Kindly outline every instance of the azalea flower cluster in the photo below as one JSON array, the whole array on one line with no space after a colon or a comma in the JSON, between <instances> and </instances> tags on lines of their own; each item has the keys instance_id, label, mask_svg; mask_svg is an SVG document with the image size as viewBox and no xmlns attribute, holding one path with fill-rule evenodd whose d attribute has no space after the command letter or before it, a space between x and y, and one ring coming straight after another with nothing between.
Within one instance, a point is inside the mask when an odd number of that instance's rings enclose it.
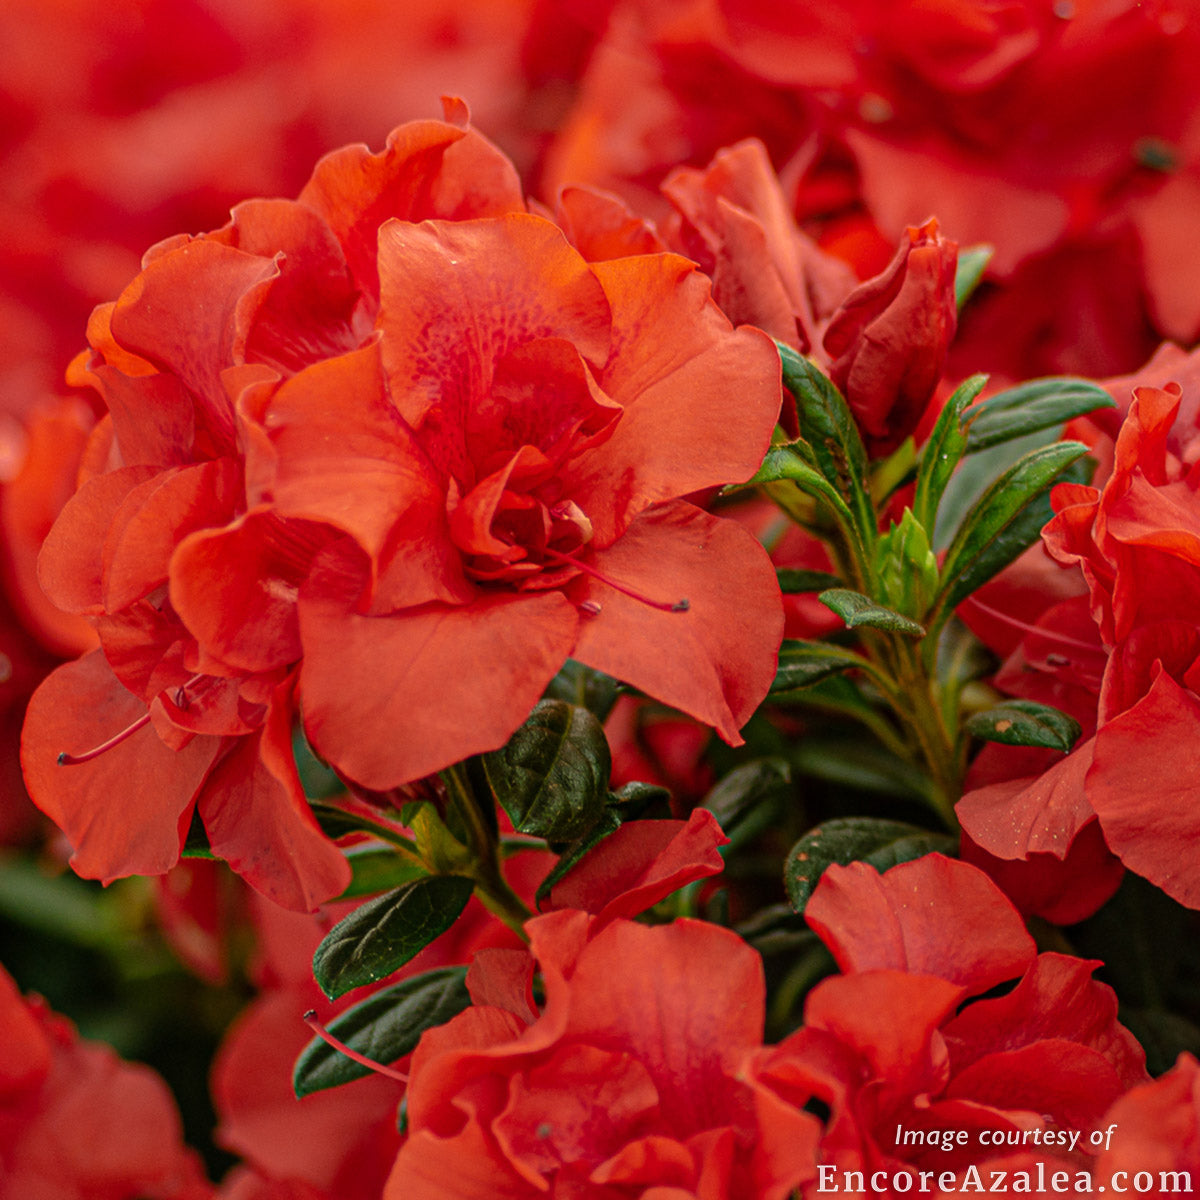
<instances>
[{"instance_id":1,"label":"azalea flower cluster","mask_svg":"<svg viewBox=\"0 0 1200 1200\"><path fill-rule=\"evenodd\" d=\"M1195 861L1200 651L1200 295L1179 249L1194 243L1195 25L1182 4L760 4L744 0L418 5L401 38L415 62L462 87L435 118L390 85L386 126L343 97L346 63L362 67L356 95L395 73L388 15L367 3L332 25L322 6L289 0L236 20L216 6L140 7L141 40L177 46L161 77L139 68L138 41L40 102L90 119L50 169L45 115L0 144L22 171L2 202L63 251L59 299L19 283L30 263L0 262L0 301L57 346L57 319L99 285L62 397L50 399L43 351L27 353L0 498L6 589L2 718L20 732L20 777L0 806L0 842L36 848L1 859L0 952L9 917L102 947L141 985L164 966L128 967L148 938L202 980L220 1039L210 1082L223 1158L207 1178L162 1080L80 1034L21 978L28 971L67 1012L72 991L19 952L0 978L0 1200L460 1200L546 1196L615 1200L784 1200L832 1193L1038 1189L1173 1194L1200 1176L1200 875ZM205 215L202 155L184 175L128 172L158 128L197 147L200 100L248 115L207 129L220 214ZM305 116L261 101L287 63L313 68ZM95 197L91 259L60 210L58 187ZM56 916L45 863L89 879ZM0 22L37 60L39 22L9 13ZM103 41L125 20L120 3L77 24ZM96 930L69 905L116 896ZM262 43L273 70L242 71L237 52ZM0 100L37 91L1 69Z\"/></svg>"}]
</instances>

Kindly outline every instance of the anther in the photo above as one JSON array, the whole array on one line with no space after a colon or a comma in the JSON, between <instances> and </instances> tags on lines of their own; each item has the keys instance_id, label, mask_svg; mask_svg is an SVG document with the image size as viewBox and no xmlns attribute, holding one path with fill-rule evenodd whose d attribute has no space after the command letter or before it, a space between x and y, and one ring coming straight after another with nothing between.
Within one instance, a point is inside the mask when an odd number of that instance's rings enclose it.
<instances>
[{"instance_id":1,"label":"anther","mask_svg":"<svg viewBox=\"0 0 1200 1200\"><path fill-rule=\"evenodd\" d=\"M93 760L109 750L115 748L148 724L151 719L149 711L144 714L126 728L96 747L79 755L73 755L65 751L60 753L57 758L58 765L79 765Z\"/></svg>"},{"instance_id":2,"label":"anther","mask_svg":"<svg viewBox=\"0 0 1200 1200\"><path fill-rule=\"evenodd\" d=\"M599 615L602 610L602 606L597 602L593 600L586 600L577 605L580 610L590 615Z\"/></svg>"},{"instance_id":3,"label":"anther","mask_svg":"<svg viewBox=\"0 0 1200 1200\"><path fill-rule=\"evenodd\" d=\"M667 612L685 612L689 610L690 604L686 598L671 602L656 601L608 577L587 564L569 555L547 547L543 552L547 557L574 567L609 587L653 608Z\"/></svg>"},{"instance_id":4,"label":"anther","mask_svg":"<svg viewBox=\"0 0 1200 1200\"><path fill-rule=\"evenodd\" d=\"M315 1010L309 1010L302 1016L305 1023L324 1041L338 1052L372 1071L405 1084L409 1082L409 1076L385 1066L357 1052L328 1031L318 1019Z\"/></svg>"}]
</instances>

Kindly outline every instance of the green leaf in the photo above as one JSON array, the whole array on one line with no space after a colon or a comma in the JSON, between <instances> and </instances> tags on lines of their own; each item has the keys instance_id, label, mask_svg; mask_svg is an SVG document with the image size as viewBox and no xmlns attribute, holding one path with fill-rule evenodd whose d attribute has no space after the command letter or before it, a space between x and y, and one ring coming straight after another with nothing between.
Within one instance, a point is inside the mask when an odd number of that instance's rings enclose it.
<instances>
[{"instance_id":1,"label":"green leaf","mask_svg":"<svg viewBox=\"0 0 1200 1200\"><path fill-rule=\"evenodd\" d=\"M735 845L750 840L767 826L777 822L780 806L794 802L795 793L791 766L785 758L767 758L743 764L730 772L711 789L702 805L713 813L724 832Z\"/></svg>"},{"instance_id":2,"label":"green leaf","mask_svg":"<svg viewBox=\"0 0 1200 1200\"><path fill-rule=\"evenodd\" d=\"M1053 707L1027 700L1014 699L971 717L966 723L966 731L980 739L1010 745L1041 747L1068 752L1082 733L1080 724L1067 714Z\"/></svg>"},{"instance_id":3,"label":"green leaf","mask_svg":"<svg viewBox=\"0 0 1200 1200\"><path fill-rule=\"evenodd\" d=\"M950 478L965 453L968 439L961 425L962 415L986 384L988 377L978 373L964 381L946 402L930 436L923 447L919 458L913 507L914 516L925 529L932 532L936 523L937 510Z\"/></svg>"},{"instance_id":4,"label":"green leaf","mask_svg":"<svg viewBox=\"0 0 1200 1200\"><path fill-rule=\"evenodd\" d=\"M404 964L452 925L465 907L473 892L473 880L458 875L435 875L415 880L364 904L334 926L318 946L313 958L313 970L317 983L329 998L334 1000L354 988L380 980Z\"/></svg>"},{"instance_id":5,"label":"green leaf","mask_svg":"<svg viewBox=\"0 0 1200 1200\"><path fill-rule=\"evenodd\" d=\"M381 1065L389 1065L413 1051L424 1031L440 1026L471 1005L471 999L465 984L467 967L446 967L432 970L376 992L337 1017L328 1026L329 1032L352 1049ZM349 1058L318 1037L313 1039L301 1053L294 1067L293 1088L298 1098L367 1076L371 1069Z\"/></svg>"},{"instance_id":6,"label":"green leaf","mask_svg":"<svg viewBox=\"0 0 1200 1200\"><path fill-rule=\"evenodd\" d=\"M604 811L600 819L585 835L564 849L558 862L541 883L535 894L535 902L540 911L541 905L549 896L552 888L594 847L617 830L623 823L624 815L615 805L609 805Z\"/></svg>"},{"instance_id":7,"label":"green leaf","mask_svg":"<svg viewBox=\"0 0 1200 1200\"><path fill-rule=\"evenodd\" d=\"M785 640L780 649L776 676L770 688L771 693L783 692L808 687L825 678L863 665L863 660L856 654L833 644L817 641Z\"/></svg>"},{"instance_id":8,"label":"green leaf","mask_svg":"<svg viewBox=\"0 0 1200 1200\"><path fill-rule=\"evenodd\" d=\"M428 873L421 865L399 855L390 847L368 846L348 849L344 852L352 871L351 881L338 899L343 900L375 895L421 877Z\"/></svg>"},{"instance_id":9,"label":"green leaf","mask_svg":"<svg viewBox=\"0 0 1200 1200\"><path fill-rule=\"evenodd\" d=\"M922 770L879 744L856 733L842 735L830 734L809 734L799 740L791 755L791 760L798 773L826 781L839 787L926 802L929 794L929 779Z\"/></svg>"},{"instance_id":10,"label":"green leaf","mask_svg":"<svg viewBox=\"0 0 1200 1200\"><path fill-rule=\"evenodd\" d=\"M866 817L850 817L830 820L809 831L792 848L785 862L784 881L790 902L797 913L803 913L824 871L832 864L846 865L856 861L866 862L881 872L892 866L935 852L953 853L957 843L951 835L931 832L904 822Z\"/></svg>"},{"instance_id":11,"label":"green leaf","mask_svg":"<svg viewBox=\"0 0 1200 1200\"><path fill-rule=\"evenodd\" d=\"M574 660L568 659L547 687L544 698L560 700L587 708L602 722L610 715L618 697L621 685L618 680Z\"/></svg>"},{"instance_id":12,"label":"green leaf","mask_svg":"<svg viewBox=\"0 0 1200 1200\"><path fill-rule=\"evenodd\" d=\"M777 572L777 579L781 592L786 595L812 593L838 586L842 583L838 576L823 571L788 568L779 568Z\"/></svg>"},{"instance_id":13,"label":"green leaf","mask_svg":"<svg viewBox=\"0 0 1200 1200\"><path fill-rule=\"evenodd\" d=\"M396 829L361 814L318 802L311 802L310 807L322 831L333 840L352 834L367 833L380 839L408 849L412 849L412 842ZM402 813L402 818L407 822L414 811L426 802L406 806L408 813Z\"/></svg>"},{"instance_id":14,"label":"green leaf","mask_svg":"<svg viewBox=\"0 0 1200 1200\"><path fill-rule=\"evenodd\" d=\"M802 441L770 446L759 469L745 487L789 481L809 495L826 502L849 532L855 529L854 517L835 488L805 456L809 448Z\"/></svg>"},{"instance_id":15,"label":"green leaf","mask_svg":"<svg viewBox=\"0 0 1200 1200\"><path fill-rule=\"evenodd\" d=\"M511 818L515 831L568 842L585 834L599 820L607 799L612 759L601 722L585 708L559 700L540 701L527 720L503 748L483 756L484 769L495 796Z\"/></svg>"},{"instance_id":16,"label":"green leaf","mask_svg":"<svg viewBox=\"0 0 1200 1200\"><path fill-rule=\"evenodd\" d=\"M955 296L957 309L961 312L966 302L981 282L987 266L994 253L994 247L983 243L960 251L957 260L955 280Z\"/></svg>"},{"instance_id":17,"label":"green leaf","mask_svg":"<svg viewBox=\"0 0 1200 1200\"><path fill-rule=\"evenodd\" d=\"M891 609L878 604L869 597L848 589L836 588L820 593L818 600L844 620L848 628L867 626L916 637L923 637L926 631L921 624Z\"/></svg>"},{"instance_id":18,"label":"green leaf","mask_svg":"<svg viewBox=\"0 0 1200 1200\"><path fill-rule=\"evenodd\" d=\"M823 476L836 490L853 514L862 540L867 544L874 530L875 520L871 503L866 491L867 456L857 424L847 403L831 380L812 362L787 346L779 343L783 384L796 400L801 437L811 449L815 463Z\"/></svg>"},{"instance_id":19,"label":"green leaf","mask_svg":"<svg viewBox=\"0 0 1200 1200\"><path fill-rule=\"evenodd\" d=\"M1058 426L1075 417L1103 408L1116 408L1115 403L1105 390L1090 381L1068 377L1050 377L1028 382L990 397L968 409L963 415L962 425L967 434L967 454L973 454L992 446L1045 429Z\"/></svg>"},{"instance_id":20,"label":"green leaf","mask_svg":"<svg viewBox=\"0 0 1200 1200\"><path fill-rule=\"evenodd\" d=\"M964 519L946 553L941 572L943 584L935 606L941 614L952 609L1035 542L1052 514L1047 496L1052 485L1074 463L1087 453L1087 447L1080 442L1057 442L1026 454L989 487Z\"/></svg>"},{"instance_id":21,"label":"green leaf","mask_svg":"<svg viewBox=\"0 0 1200 1200\"><path fill-rule=\"evenodd\" d=\"M670 807L671 791L663 786L639 781L630 781L616 791L610 794L610 804L619 806L622 821L649 819L669 819L673 816Z\"/></svg>"}]
</instances>

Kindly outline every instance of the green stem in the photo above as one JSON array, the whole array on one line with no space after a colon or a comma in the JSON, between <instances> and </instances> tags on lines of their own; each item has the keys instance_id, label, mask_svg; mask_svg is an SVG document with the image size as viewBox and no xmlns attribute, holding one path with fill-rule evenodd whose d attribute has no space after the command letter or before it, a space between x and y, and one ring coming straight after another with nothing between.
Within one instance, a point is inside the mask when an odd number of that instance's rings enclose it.
<instances>
[{"instance_id":1,"label":"green stem","mask_svg":"<svg viewBox=\"0 0 1200 1200\"><path fill-rule=\"evenodd\" d=\"M511 928L525 941L529 940L523 925L533 914L504 878L501 866L502 849L500 840L484 819L464 766L460 763L439 772L446 788L448 800L460 818L468 837L473 855L470 873L475 882L476 893L485 907Z\"/></svg>"},{"instance_id":2,"label":"green stem","mask_svg":"<svg viewBox=\"0 0 1200 1200\"><path fill-rule=\"evenodd\" d=\"M930 800L950 831L958 831L954 806L961 794L962 770L955 744L943 721L942 708L935 697L932 680L923 668L920 652L914 644L900 638L892 640L892 654L896 667L896 682L906 704L896 707L897 714L912 731L918 748L929 770L932 784Z\"/></svg>"}]
</instances>

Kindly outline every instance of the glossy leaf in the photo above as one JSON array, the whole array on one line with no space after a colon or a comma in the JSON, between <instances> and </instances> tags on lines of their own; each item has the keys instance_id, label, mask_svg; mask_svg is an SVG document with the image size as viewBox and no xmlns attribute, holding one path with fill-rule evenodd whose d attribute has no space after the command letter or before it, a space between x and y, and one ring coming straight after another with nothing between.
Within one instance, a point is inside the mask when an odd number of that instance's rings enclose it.
<instances>
[{"instance_id":1,"label":"glossy leaf","mask_svg":"<svg viewBox=\"0 0 1200 1200\"><path fill-rule=\"evenodd\" d=\"M465 984L467 967L444 967L424 973L372 994L328 1023L328 1031L352 1049L377 1063L389 1065L413 1051L424 1031L442 1025L472 1003ZM318 1037L311 1040L294 1064L293 1087L298 1098L370 1075L371 1069L349 1058Z\"/></svg>"},{"instance_id":2,"label":"glossy leaf","mask_svg":"<svg viewBox=\"0 0 1200 1200\"><path fill-rule=\"evenodd\" d=\"M375 895L421 877L427 873L421 865L399 855L390 847L367 846L348 849L345 853L352 870L351 881L339 898L343 900Z\"/></svg>"},{"instance_id":3,"label":"glossy leaf","mask_svg":"<svg viewBox=\"0 0 1200 1200\"><path fill-rule=\"evenodd\" d=\"M891 609L878 604L869 597L848 589L836 588L820 593L818 600L843 619L848 628L866 626L904 634L908 636L919 637L924 636L925 630L921 624Z\"/></svg>"},{"instance_id":4,"label":"glossy leaf","mask_svg":"<svg viewBox=\"0 0 1200 1200\"><path fill-rule=\"evenodd\" d=\"M812 733L800 739L791 756L791 762L799 773L827 781L841 788L850 788L870 793L923 801L928 797L929 780L924 771L881 745L856 733L845 735Z\"/></svg>"},{"instance_id":5,"label":"glossy leaf","mask_svg":"<svg viewBox=\"0 0 1200 1200\"><path fill-rule=\"evenodd\" d=\"M435 875L415 880L364 904L334 926L318 946L313 958L313 970L317 983L330 999L335 999L354 988L383 979L412 958L453 924L472 896L473 881L458 875Z\"/></svg>"},{"instance_id":6,"label":"glossy leaf","mask_svg":"<svg viewBox=\"0 0 1200 1200\"><path fill-rule=\"evenodd\" d=\"M545 699L556 699L587 708L602 722L607 719L618 698L621 686L619 682L606 674L569 658L546 688Z\"/></svg>"},{"instance_id":7,"label":"glossy leaf","mask_svg":"<svg viewBox=\"0 0 1200 1200\"><path fill-rule=\"evenodd\" d=\"M988 265L994 254L994 249L991 245L981 244L960 250L958 255L955 278L955 294L956 306L960 312L981 281Z\"/></svg>"},{"instance_id":8,"label":"glossy leaf","mask_svg":"<svg viewBox=\"0 0 1200 1200\"><path fill-rule=\"evenodd\" d=\"M1049 489L1068 468L1087 453L1087 446L1077 442L1057 442L1025 455L990 486L962 522L947 552L942 567L943 586L936 605L944 614L1016 558L1036 540L1051 514L1048 499Z\"/></svg>"},{"instance_id":9,"label":"glossy leaf","mask_svg":"<svg viewBox=\"0 0 1200 1200\"><path fill-rule=\"evenodd\" d=\"M966 730L977 738L1009 745L1041 747L1068 752L1082 733L1080 724L1067 714L1053 707L1027 700L1013 699L985 712L973 716L966 723Z\"/></svg>"},{"instance_id":10,"label":"glossy leaf","mask_svg":"<svg viewBox=\"0 0 1200 1200\"><path fill-rule=\"evenodd\" d=\"M515 831L568 842L583 835L599 820L607 800L612 758L602 725L588 709L560 700L540 701L527 720L503 748L483 756L484 769L495 797L511 818Z\"/></svg>"},{"instance_id":11,"label":"glossy leaf","mask_svg":"<svg viewBox=\"0 0 1200 1200\"><path fill-rule=\"evenodd\" d=\"M832 644L818 641L784 640L779 652L777 673L770 689L771 694L808 687L827 677L862 665L862 659L853 652Z\"/></svg>"},{"instance_id":12,"label":"glossy leaf","mask_svg":"<svg viewBox=\"0 0 1200 1200\"><path fill-rule=\"evenodd\" d=\"M827 572L814 570L790 568L779 568L777 572L777 579L781 592L786 595L813 593L841 585L841 581L838 576Z\"/></svg>"},{"instance_id":13,"label":"glossy leaf","mask_svg":"<svg viewBox=\"0 0 1200 1200\"><path fill-rule=\"evenodd\" d=\"M1072 377L1051 377L1031 381L988 398L967 410L963 416L963 427L967 435L967 453L972 454L998 444L1042 430L1058 426L1073 418L1099 409L1117 407L1108 393L1094 383Z\"/></svg>"},{"instance_id":14,"label":"glossy leaf","mask_svg":"<svg viewBox=\"0 0 1200 1200\"><path fill-rule=\"evenodd\" d=\"M850 817L830 820L809 831L792 848L785 862L784 881L790 902L797 912L803 912L825 869L832 864L845 865L863 860L882 872L899 863L912 860L933 852L954 853L956 839L947 834L935 833L907 823L868 817Z\"/></svg>"},{"instance_id":15,"label":"glossy leaf","mask_svg":"<svg viewBox=\"0 0 1200 1200\"><path fill-rule=\"evenodd\" d=\"M815 463L823 476L833 486L849 508L865 541L873 529L874 519L871 504L866 492L867 456L857 424L847 403L831 380L812 362L782 343L779 347L783 382L796 401L801 437L812 450Z\"/></svg>"},{"instance_id":16,"label":"glossy leaf","mask_svg":"<svg viewBox=\"0 0 1200 1200\"><path fill-rule=\"evenodd\" d=\"M937 510L950 478L965 453L968 439L961 425L962 415L986 384L988 376L978 373L964 381L946 402L930 436L923 447L918 462L915 494L912 508L915 517L927 531L933 532L936 522Z\"/></svg>"},{"instance_id":17,"label":"glossy leaf","mask_svg":"<svg viewBox=\"0 0 1200 1200\"><path fill-rule=\"evenodd\" d=\"M706 796L703 806L713 813L724 832L734 845L749 840L767 826L777 822L780 805L793 803L795 793L791 765L783 758L767 758L743 764L729 772Z\"/></svg>"},{"instance_id":18,"label":"glossy leaf","mask_svg":"<svg viewBox=\"0 0 1200 1200\"><path fill-rule=\"evenodd\" d=\"M848 530L855 529L854 517L840 494L807 457L810 449L803 441L770 446L758 471L744 487L789 481L794 483L807 494L826 502Z\"/></svg>"}]
</instances>

